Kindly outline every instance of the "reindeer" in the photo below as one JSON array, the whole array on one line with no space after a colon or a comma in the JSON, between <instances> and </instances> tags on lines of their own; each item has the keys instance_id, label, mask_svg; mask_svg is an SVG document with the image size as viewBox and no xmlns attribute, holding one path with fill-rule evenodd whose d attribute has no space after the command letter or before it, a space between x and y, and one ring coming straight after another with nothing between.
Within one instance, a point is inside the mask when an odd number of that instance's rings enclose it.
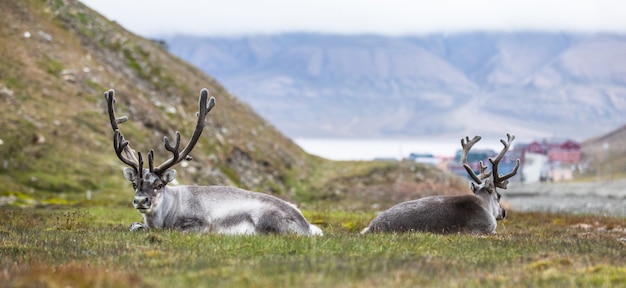
<instances>
[{"instance_id":1,"label":"reindeer","mask_svg":"<svg viewBox=\"0 0 626 288\"><path fill-rule=\"evenodd\" d=\"M495 233L497 221L506 218L506 212L499 203L501 196L496 188L507 189L508 179L514 176L519 168L520 160L517 159L514 169L509 173L505 175L498 174L498 165L508 150L515 137L507 133L507 141L501 140L504 147L494 160L489 158L493 171L488 171L487 166L480 162L480 172L477 176L467 162L467 156L472 146L480 140L481 136L475 136L471 141L468 137L461 139L462 151L461 163L474 182L470 182L470 187L474 195L446 196L432 196L400 203L379 214L361 233L384 232L397 232L420 231L435 233L455 233L460 232L476 234L484 234Z\"/></svg>"},{"instance_id":2,"label":"reindeer","mask_svg":"<svg viewBox=\"0 0 626 288\"><path fill-rule=\"evenodd\" d=\"M164 139L164 147L173 156L157 166L154 165L154 150L148 152L148 169L143 168L143 158L141 152L137 153L131 148L117 126L128 120L127 116L117 118L114 109L115 99L113 90L104 93L111 126L114 132L113 143L115 152L120 160L131 168L123 169L123 174L132 184L135 191L133 206L143 215L144 223L136 222L131 225L131 231L153 228L167 228L188 231L210 232L224 234L261 234L265 233L315 235L322 235L322 231L317 226L309 224L295 206L274 196L227 186L174 186L166 185L175 179L176 170L170 168L183 160L192 160L190 153L199 139L206 123L205 117L215 105L215 98L211 97L207 102L208 92L205 88L200 93L196 127L191 138L185 147L180 151L180 133L176 131L176 139L172 145L166 135Z\"/></svg>"}]
</instances>

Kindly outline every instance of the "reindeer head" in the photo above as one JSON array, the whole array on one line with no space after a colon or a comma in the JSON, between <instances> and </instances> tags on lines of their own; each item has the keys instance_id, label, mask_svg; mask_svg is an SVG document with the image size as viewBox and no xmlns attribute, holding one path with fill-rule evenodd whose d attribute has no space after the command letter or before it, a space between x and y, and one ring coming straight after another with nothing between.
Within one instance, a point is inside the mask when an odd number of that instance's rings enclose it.
<instances>
[{"instance_id":1,"label":"reindeer head","mask_svg":"<svg viewBox=\"0 0 626 288\"><path fill-rule=\"evenodd\" d=\"M133 205L140 213L148 214L154 211L157 211L162 199L162 192L166 185L175 179L176 170L172 169L167 169L162 173L158 174L148 169L140 168L142 173L137 173L136 169L132 168L125 168L123 171L124 177L132 183L135 194L133 201ZM142 161L141 153L139 153L139 167L142 167Z\"/></svg>"},{"instance_id":2,"label":"reindeer head","mask_svg":"<svg viewBox=\"0 0 626 288\"><path fill-rule=\"evenodd\" d=\"M205 120L206 116L215 105L215 99L212 97L208 100L208 92L205 88L201 90L199 101L199 112L196 114L197 118L197 124L191 139L182 151L180 149L180 133L176 131L176 140L173 146L165 135L164 139L165 149L174 155L157 167L154 166L154 150L148 151L148 169L143 168L143 158L141 152L136 153L129 145L129 143L124 137L118 127L118 124L128 121L128 117L124 116L119 118L115 116L114 106L115 102L114 89L104 93L106 99L108 112L111 125L114 132L113 142L115 151L119 159L130 167L124 169L123 174L133 185L135 192L133 203L134 207L140 212L146 214L157 210L162 200L162 192L168 183L174 180L176 175L176 170L170 168L184 160L191 160L192 158L189 154L199 139L205 125Z\"/></svg>"},{"instance_id":3,"label":"reindeer head","mask_svg":"<svg viewBox=\"0 0 626 288\"><path fill-rule=\"evenodd\" d=\"M463 150L461 161L463 166L474 182L470 182L470 187L473 193L484 201L492 214L498 220L503 220L506 216L506 210L500 204L501 195L496 188L506 189L509 182L508 179L516 174L520 164L520 160L516 159L516 164L514 168L510 173L503 175L498 175L498 165L508 150L512 141L516 138L514 135L507 134L507 141L502 139L500 140L504 147L496 157L495 159L489 158L492 167L492 171L487 171L488 167L481 161L479 163L480 172L477 176L467 162L467 156L472 146L480 140L481 136L475 136L471 141L468 136L464 139L460 139Z\"/></svg>"}]
</instances>

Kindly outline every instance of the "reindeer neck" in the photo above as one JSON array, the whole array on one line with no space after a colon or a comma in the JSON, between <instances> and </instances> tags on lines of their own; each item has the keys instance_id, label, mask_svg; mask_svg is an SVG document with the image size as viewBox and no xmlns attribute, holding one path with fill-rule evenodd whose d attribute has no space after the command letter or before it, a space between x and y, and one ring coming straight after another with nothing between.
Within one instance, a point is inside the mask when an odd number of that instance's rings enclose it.
<instances>
[{"instance_id":1,"label":"reindeer neck","mask_svg":"<svg viewBox=\"0 0 626 288\"><path fill-rule=\"evenodd\" d=\"M482 190L475 194L476 197L480 199L484 206L487 207L491 205L495 201L493 197L492 198L491 193L497 193L495 192L490 192L486 190Z\"/></svg>"},{"instance_id":2,"label":"reindeer neck","mask_svg":"<svg viewBox=\"0 0 626 288\"><path fill-rule=\"evenodd\" d=\"M144 218L145 222L149 227L160 228L167 226L166 223L171 221L177 213L178 205L180 201L180 196L181 194L180 187L176 186L172 187L166 186L164 187L162 193L162 198L158 210L157 210L150 214L144 214Z\"/></svg>"}]
</instances>

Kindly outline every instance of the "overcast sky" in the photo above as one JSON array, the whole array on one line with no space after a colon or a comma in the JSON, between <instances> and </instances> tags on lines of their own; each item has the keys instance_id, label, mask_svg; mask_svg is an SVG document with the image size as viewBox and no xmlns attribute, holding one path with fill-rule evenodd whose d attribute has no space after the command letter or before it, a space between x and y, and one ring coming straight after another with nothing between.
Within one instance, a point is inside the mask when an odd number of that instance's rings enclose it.
<instances>
[{"instance_id":1,"label":"overcast sky","mask_svg":"<svg viewBox=\"0 0 626 288\"><path fill-rule=\"evenodd\" d=\"M626 33L626 1L616 0L525 0L517 1L495 0L437 0L433 1L411 0L265 0L221 0L217 1L167 0L81 0L87 5L133 32L145 36L155 36L179 33L198 35L236 35L261 33L306 32L340 33L344 34L363 33L394 35L420 34L438 32L453 32L473 30L510 31L514 30L600 32L613 32Z\"/></svg>"}]
</instances>

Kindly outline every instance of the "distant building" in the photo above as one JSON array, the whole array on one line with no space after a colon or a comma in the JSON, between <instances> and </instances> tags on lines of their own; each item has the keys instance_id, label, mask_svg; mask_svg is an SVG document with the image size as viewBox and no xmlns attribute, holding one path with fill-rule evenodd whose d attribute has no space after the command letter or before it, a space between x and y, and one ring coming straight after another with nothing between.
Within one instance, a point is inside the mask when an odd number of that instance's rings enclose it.
<instances>
[{"instance_id":1,"label":"distant building","mask_svg":"<svg viewBox=\"0 0 626 288\"><path fill-rule=\"evenodd\" d=\"M564 164L579 164L581 157L581 148L580 144L572 140L549 141L543 140L542 142L534 141L528 144L519 144L515 146L515 150L520 150L526 153L533 153L547 155L549 162Z\"/></svg>"},{"instance_id":2,"label":"distant building","mask_svg":"<svg viewBox=\"0 0 626 288\"><path fill-rule=\"evenodd\" d=\"M526 183L545 181L564 181L573 179L575 168L580 164L581 156L581 145L575 141L569 140L546 140L517 144L508 151L500 162L498 168L498 174L505 174L511 172L515 166L516 159L520 158L520 167L517 175L510 179L511 182L520 181ZM471 150L468 155L467 160L474 173L478 174L480 170L479 163L481 161L491 169L489 159L496 157L498 153L492 150ZM456 174L469 178L469 176L464 168L460 163L462 154L462 149L456 151L455 157L446 161L446 169Z\"/></svg>"},{"instance_id":3,"label":"distant building","mask_svg":"<svg viewBox=\"0 0 626 288\"><path fill-rule=\"evenodd\" d=\"M515 146L515 149L522 152L522 160L527 155L544 155L546 160L541 162L543 166L529 165L528 169L540 169L539 180L534 177L525 177L525 182L550 181L561 181L573 179L573 172L576 166L580 163L581 157L581 147L579 143L569 140L550 140L536 141L526 144L519 144ZM523 172L528 176L538 174L534 171Z\"/></svg>"},{"instance_id":4,"label":"distant building","mask_svg":"<svg viewBox=\"0 0 626 288\"><path fill-rule=\"evenodd\" d=\"M432 154L428 153L411 153L409 156L409 160L415 161L415 162L427 164L435 166L438 165L441 160L437 158Z\"/></svg>"}]
</instances>

